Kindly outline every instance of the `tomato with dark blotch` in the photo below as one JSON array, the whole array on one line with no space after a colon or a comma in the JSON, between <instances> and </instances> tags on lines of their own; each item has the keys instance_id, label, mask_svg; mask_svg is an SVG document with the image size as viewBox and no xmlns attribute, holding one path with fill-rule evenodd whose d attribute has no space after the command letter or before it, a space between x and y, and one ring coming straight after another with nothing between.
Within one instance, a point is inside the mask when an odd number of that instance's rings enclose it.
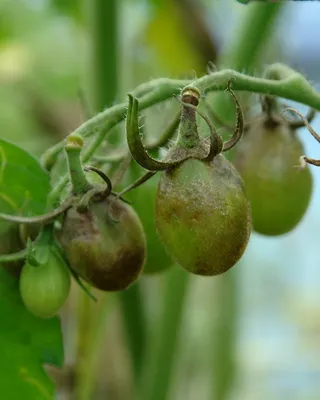
<instances>
[{"instance_id":1,"label":"tomato with dark blotch","mask_svg":"<svg viewBox=\"0 0 320 400\"><path fill-rule=\"evenodd\" d=\"M40 258L40 263L35 265L27 261L23 267L20 277L20 291L21 297L27 309L36 316L43 318L49 318L53 316L58 312L65 302L69 294L70 288L70 273L65 262L58 249L53 246L48 246L44 248L37 249L37 258Z\"/></svg>"},{"instance_id":2,"label":"tomato with dark blotch","mask_svg":"<svg viewBox=\"0 0 320 400\"><path fill-rule=\"evenodd\" d=\"M230 269L241 257L247 245L251 231L251 216L250 207L244 189L242 180L234 167L222 154L217 154L211 162L192 159L184 161L176 167L163 172L159 183L156 201L156 224L158 232L168 251L175 261L192 273L202 275L218 275Z\"/></svg>"},{"instance_id":3,"label":"tomato with dark blotch","mask_svg":"<svg viewBox=\"0 0 320 400\"><path fill-rule=\"evenodd\" d=\"M111 194L109 197L100 201L92 201L86 211L80 213L75 206L66 212L61 231L57 237L63 248L71 268L82 278L98 289L106 291L117 291L125 289L138 278L144 264L146 253L146 241L143 229L140 221L132 207Z\"/></svg>"},{"instance_id":4,"label":"tomato with dark blotch","mask_svg":"<svg viewBox=\"0 0 320 400\"><path fill-rule=\"evenodd\" d=\"M243 178L245 183L247 194L252 206L253 228L256 232L266 235L281 235L293 230L302 219L308 208L312 192L312 177L308 168L303 169L295 168L299 161L299 157L304 154L303 147L295 132L285 121L273 123L265 117L251 124L243 139L237 146L233 162Z\"/></svg>"}]
</instances>

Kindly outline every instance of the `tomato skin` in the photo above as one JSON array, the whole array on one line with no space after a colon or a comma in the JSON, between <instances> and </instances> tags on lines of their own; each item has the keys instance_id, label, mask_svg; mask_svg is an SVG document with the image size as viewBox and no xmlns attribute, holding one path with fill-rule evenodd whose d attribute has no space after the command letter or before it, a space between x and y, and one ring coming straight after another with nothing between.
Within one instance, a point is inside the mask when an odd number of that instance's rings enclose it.
<instances>
[{"instance_id":1,"label":"tomato skin","mask_svg":"<svg viewBox=\"0 0 320 400\"><path fill-rule=\"evenodd\" d=\"M304 154L304 149L295 132L291 130L287 123L279 123L275 126L270 127L262 121L252 124L250 128L236 148L235 157L233 162L244 180L248 197L252 205L253 227L254 231L263 235L274 236L285 234L293 230L302 219L308 208L312 193L312 177L308 167L304 169L295 168L299 163L299 157Z\"/></svg>"},{"instance_id":2,"label":"tomato skin","mask_svg":"<svg viewBox=\"0 0 320 400\"><path fill-rule=\"evenodd\" d=\"M107 199L92 203L87 211L80 214L75 207L67 211L63 224L62 230L59 234L58 238L69 262L71 268L82 278L98 289L106 291L115 291L124 290L137 279L143 268L146 254L146 240L140 220L132 207L119 200L115 200L115 196L111 195Z\"/></svg>"},{"instance_id":3,"label":"tomato skin","mask_svg":"<svg viewBox=\"0 0 320 400\"><path fill-rule=\"evenodd\" d=\"M156 224L159 235L168 251L176 262L189 271L195 274L212 276L220 274L228 270L240 259L247 245L251 231L251 218L250 207L244 191L242 180L233 166L223 155L219 154L210 162L193 159L189 159L183 162L176 167L163 173L159 183L156 202Z\"/></svg>"},{"instance_id":4,"label":"tomato skin","mask_svg":"<svg viewBox=\"0 0 320 400\"><path fill-rule=\"evenodd\" d=\"M64 261L58 251L53 246L48 249L40 251L47 253L40 265L35 266L27 262L24 264L20 277L20 293L23 301L27 309L36 316L43 318L49 318L53 316L58 312L65 302L68 296L70 289L70 273Z\"/></svg>"}]
</instances>

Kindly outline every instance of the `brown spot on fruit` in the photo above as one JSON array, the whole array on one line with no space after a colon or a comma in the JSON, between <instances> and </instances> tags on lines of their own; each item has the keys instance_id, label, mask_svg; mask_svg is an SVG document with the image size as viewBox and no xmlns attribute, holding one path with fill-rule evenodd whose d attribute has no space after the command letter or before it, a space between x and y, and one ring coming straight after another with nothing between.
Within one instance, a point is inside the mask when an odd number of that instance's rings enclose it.
<instances>
[{"instance_id":1,"label":"brown spot on fruit","mask_svg":"<svg viewBox=\"0 0 320 400\"><path fill-rule=\"evenodd\" d=\"M210 162L193 159L189 159L183 162L170 172L163 172L159 182L156 203L156 222L157 230L168 252L176 262L189 271L196 274L211 276L225 272L235 264L241 257L247 245L251 231L251 218L250 207L243 186L242 180L234 167L220 153Z\"/></svg>"},{"instance_id":2,"label":"brown spot on fruit","mask_svg":"<svg viewBox=\"0 0 320 400\"><path fill-rule=\"evenodd\" d=\"M74 207L68 210L64 220L62 230L57 237L65 252L71 267L77 274L97 288L107 291L116 291L125 289L138 278L144 264L146 252L146 242L144 234L139 218L131 207L112 195L105 200L92 203L88 211L80 214Z\"/></svg>"}]
</instances>

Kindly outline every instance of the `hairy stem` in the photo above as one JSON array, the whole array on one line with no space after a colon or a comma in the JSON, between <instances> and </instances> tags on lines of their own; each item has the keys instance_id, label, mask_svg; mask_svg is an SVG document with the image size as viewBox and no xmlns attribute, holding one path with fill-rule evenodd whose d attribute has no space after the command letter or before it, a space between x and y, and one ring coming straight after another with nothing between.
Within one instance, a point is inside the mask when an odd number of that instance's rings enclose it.
<instances>
[{"instance_id":1,"label":"hairy stem","mask_svg":"<svg viewBox=\"0 0 320 400\"><path fill-rule=\"evenodd\" d=\"M11 215L0 213L0 220L3 220L16 223L23 224L43 224L48 223L52 221L62 214L69 208L71 207L71 201L72 200L68 199L58 208L54 210L53 211L42 215L31 217L27 217Z\"/></svg>"},{"instance_id":2,"label":"hairy stem","mask_svg":"<svg viewBox=\"0 0 320 400\"><path fill-rule=\"evenodd\" d=\"M0 263L9 262L13 262L19 260L25 259L28 253L28 249L26 248L16 253L0 255Z\"/></svg>"},{"instance_id":3,"label":"hairy stem","mask_svg":"<svg viewBox=\"0 0 320 400\"><path fill-rule=\"evenodd\" d=\"M287 67L284 68L282 64L275 64L271 67L274 75L276 70L281 71L281 79L277 80L253 77L230 69L219 71L212 73L192 82L183 80L176 80L164 78L155 80L141 86L131 93L139 99L139 105L139 110L143 110L170 98L175 94L179 94L183 86L191 83L202 92L221 91L226 89L228 81L232 78L234 79L232 87L234 91L245 91L276 96L302 103L320 111L320 95L303 76ZM127 107L127 103L121 103L105 110L99 113L87 121L73 132L84 137L89 137L96 133L99 138L91 148L90 153L90 157L105 138L106 134L116 125L123 120ZM42 157L43 164L46 165L46 160L53 161L62 150L64 146L64 141L47 150ZM139 98L140 93L144 95Z\"/></svg>"},{"instance_id":4,"label":"hairy stem","mask_svg":"<svg viewBox=\"0 0 320 400\"><path fill-rule=\"evenodd\" d=\"M65 151L67 158L68 167L70 180L72 184L72 192L75 194L80 194L84 193L89 190L91 186L87 180L83 170L81 159L81 153L82 147L77 144L70 143L70 139L65 147ZM70 136L68 139L72 138Z\"/></svg>"}]
</instances>

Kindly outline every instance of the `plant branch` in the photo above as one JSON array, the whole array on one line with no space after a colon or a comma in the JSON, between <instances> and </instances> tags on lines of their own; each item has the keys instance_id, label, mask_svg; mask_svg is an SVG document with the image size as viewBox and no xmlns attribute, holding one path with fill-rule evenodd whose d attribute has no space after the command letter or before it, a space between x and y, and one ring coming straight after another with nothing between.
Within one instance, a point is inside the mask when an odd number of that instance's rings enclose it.
<instances>
[{"instance_id":1,"label":"plant branch","mask_svg":"<svg viewBox=\"0 0 320 400\"><path fill-rule=\"evenodd\" d=\"M320 95L302 75L284 65L278 63L270 66L267 70L267 74L279 80L252 77L229 69L212 73L192 82L193 86L200 90L203 93L213 91L221 91L226 89L229 79L233 80L232 87L234 91L240 90L271 95L281 97L302 103L320 111ZM123 103L112 107L98 114L86 122L75 130L74 134L87 137L94 131L95 133L100 128L98 133L85 149L83 153L83 163L88 162L98 148L104 140L107 134L117 123L121 122L126 111L127 103ZM133 93L142 93L147 92L139 101L139 109L140 111L167 99L180 92L182 87L187 82L184 80L174 80L163 78L151 82L144 85L149 91L142 89L145 87L141 86ZM64 176L61 180L50 196L54 203L58 200L61 192L68 181L68 176ZM51 160L51 149L41 158L44 164L47 156ZM54 148L55 154L57 154L58 144ZM61 148L62 150L65 142L61 142Z\"/></svg>"},{"instance_id":2,"label":"plant branch","mask_svg":"<svg viewBox=\"0 0 320 400\"><path fill-rule=\"evenodd\" d=\"M9 262L14 262L18 260L21 260L26 258L28 253L28 249L26 248L16 253L6 254L0 255L0 263Z\"/></svg>"},{"instance_id":3,"label":"plant branch","mask_svg":"<svg viewBox=\"0 0 320 400\"><path fill-rule=\"evenodd\" d=\"M272 79L254 77L229 69L219 71L212 73L192 82L184 80L176 80L165 78L161 78L142 85L132 92L133 96L139 98L139 111L143 110L170 98L175 94L179 94L182 88L188 84L191 83L202 92L221 91L225 90L230 79L234 79L233 86L233 90L238 91L245 91L276 96L302 103L320 111L320 95L302 75L286 66L278 63L270 66L267 71L267 76L274 78ZM104 139L106 135L114 126L123 121L127 106L127 103L121 103L105 110L99 113L87 121L72 133L85 137L89 137L96 132L98 139L87 149L87 158L91 156ZM50 148L42 157L42 163L45 165L52 162L62 150L64 146L64 141Z\"/></svg>"}]
</instances>

